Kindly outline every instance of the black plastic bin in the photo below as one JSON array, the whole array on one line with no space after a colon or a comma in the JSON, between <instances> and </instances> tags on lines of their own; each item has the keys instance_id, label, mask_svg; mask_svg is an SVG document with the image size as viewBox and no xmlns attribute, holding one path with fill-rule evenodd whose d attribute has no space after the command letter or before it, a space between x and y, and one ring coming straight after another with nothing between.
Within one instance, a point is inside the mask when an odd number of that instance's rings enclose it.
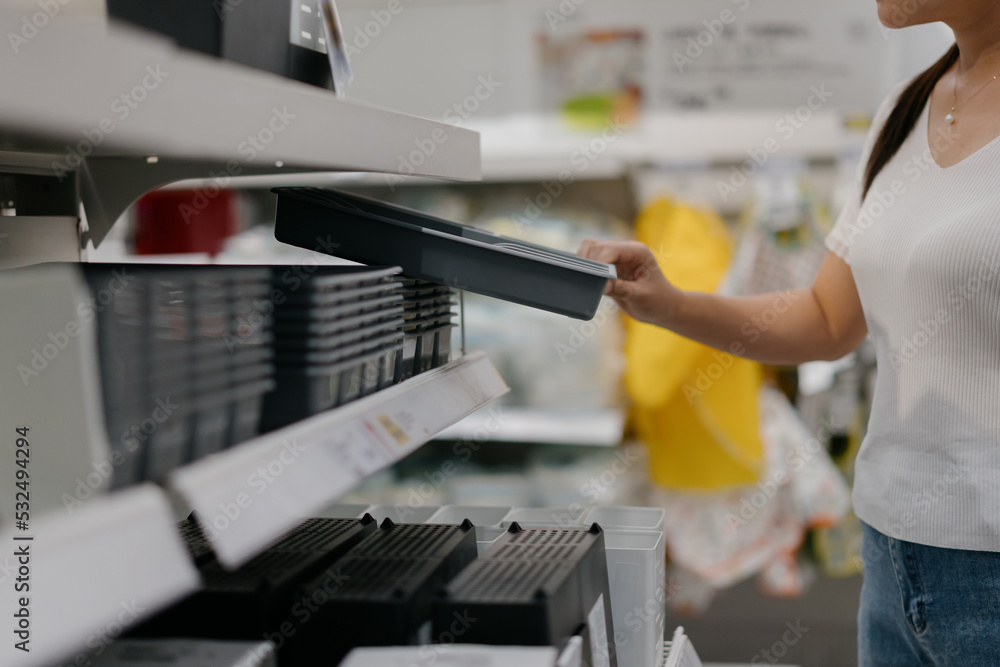
<instances>
[{"instance_id":1,"label":"black plastic bin","mask_svg":"<svg viewBox=\"0 0 1000 667\"><path fill-rule=\"evenodd\" d=\"M607 279L616 277L614 267L580 258L575 255L512 239L437 218L406 208L343 192L313 188L276 188L277 198L275 236L280 241L322 253L332 246L336 256L368 264L398 264L406 275L585 320L595 316ZM324 245L317 245L317 239L324 239Z\"/></svg>"},{"instance_id":2,"label":"black plastic bin","mask_svg":"<svg viewBox=\"0 0 1000 667\"><path fill-rule=\"evenodd\" d=\"M116 463L112 485L117 488L148 479L159 479L180 465L223 448L257 434L260 395L271 387L271 320L266 303L260 301L270 290L272 269L266 267L145 264L85 264L84 273L98 301L98 341L106 424Z\"/></svg>"},{"instance_id":3,"label":"black plastic bin","mask_svg":"<svg viewBox=\"0 0 1000 667\"><path fill-rule=\"evenodd\" d=\"M280 633L282 624L288 623L297 630L305 626L301 612L307 608L297 604L304 586L311 581L338 580L335 563L376 529L376 522L369 514L361 519L308 519L284 538L237 570L227 571L214 559L205 561L200 569L203 588L137 627L130 635L136 637L187 637L215 639L260 640L267 634Z\"/></svg>"},{"instance_id":4,"label":"black plastic bin","mask_svg":"<svg viewBox=\"0 0 1000 667\"><path fill-rule=\"evenodd\" d=\"M561 650L582 624L593 624L595 619L603 619L604 627L591 629L605 634L605 641L598 642L602 649L606 643L609 665L617 667L603 531L594 523L590 529L524 528L514 523L495 543L446 587L433 608L433 634L440 634L447 630L457 614L467 613L480 620L455 637L455 642L503 645L551 645Z\"/></svg>"},{"instance_id":5,"label":"black plastic bin","mask_svg":"<svg viewBox=\"0 0 1000 667\"><path fill-rule=\"evenodd\" d=\"M338 586L332 588L322 576L305 587L300 596L311 599L324 594L328 599L319 609L313 622L302 627L300 635L282 658L294 667L309 667L322 664L336 664L355 646L410 645L421 643L420 630L429 620L434 598L441 588L477 556L475 529L468 520L460 525L395 524L386 519L375 533L368 537L332 567L341 578Z\"/></svg>"}]
</instances>

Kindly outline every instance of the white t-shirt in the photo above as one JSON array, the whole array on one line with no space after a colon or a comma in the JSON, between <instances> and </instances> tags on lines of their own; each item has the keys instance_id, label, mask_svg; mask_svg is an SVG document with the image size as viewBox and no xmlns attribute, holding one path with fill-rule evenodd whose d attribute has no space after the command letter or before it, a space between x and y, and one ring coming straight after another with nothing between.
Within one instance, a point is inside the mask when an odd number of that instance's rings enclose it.
<instances>
[{"instance_id":1,"label":"white t-shirt","mask_svg":"<svg viewBox=\"0 0 1000 667\"><path fill-rule=\"evenodd\" d=\"M877 355L878 374L868 431L857 457L853 498L856 515L879 531L896 538L937 547L1000 551L1000 137L953 167L940 168L930 154L927 104L911 133L892 160L882 169L862 203L863 173L873 143L906 83L898 85L883 103L874 121L851 196L826 241L829 249L850 264ZM947 125L932 131L930 141L949 142Z\"/></svg>"}]
</instances>

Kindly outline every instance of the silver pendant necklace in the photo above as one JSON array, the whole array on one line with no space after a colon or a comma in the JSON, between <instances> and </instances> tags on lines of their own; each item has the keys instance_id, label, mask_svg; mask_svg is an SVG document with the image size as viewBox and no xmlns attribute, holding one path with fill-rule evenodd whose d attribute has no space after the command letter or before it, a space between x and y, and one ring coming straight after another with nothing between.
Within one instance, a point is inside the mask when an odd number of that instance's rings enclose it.
<instances>
[{"instance_id":1,"label":"silver pendant necklace","mask_svg":"<svg viewBox=\"0 0 1000 667\"><path fill-rule=\"evenodd\" d=\"M947 124L954 125L957 121L956 111L957 107L957 96L958 74L956 71L955 78L955 82L953 92L952 106L950 112L946 114L944 119ZM995 74L992 78L980 87L973 95L966 99L964 103L967 104L977 95L991 83L997 79L998 75Z\"/></svg>"}]
</instances>

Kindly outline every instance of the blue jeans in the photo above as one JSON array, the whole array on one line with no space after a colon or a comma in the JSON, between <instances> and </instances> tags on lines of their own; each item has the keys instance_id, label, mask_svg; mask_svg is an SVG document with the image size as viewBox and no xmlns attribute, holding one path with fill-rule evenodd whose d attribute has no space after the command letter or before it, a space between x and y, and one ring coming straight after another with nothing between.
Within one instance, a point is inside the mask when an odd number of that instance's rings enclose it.
<instances>
[{"instance_id":1,"label":"blue jeans","mask_svg":"<svg viewBox=\"0 0 1000 667\"><path fill-rule=\"evenodd\" d=\"M1000 553L931 547L891 538L864 523L863 563L864 576L858 621L859 667L907 667L924 665L970 667L1000 666Z\"/></svg>"}]
</instances>

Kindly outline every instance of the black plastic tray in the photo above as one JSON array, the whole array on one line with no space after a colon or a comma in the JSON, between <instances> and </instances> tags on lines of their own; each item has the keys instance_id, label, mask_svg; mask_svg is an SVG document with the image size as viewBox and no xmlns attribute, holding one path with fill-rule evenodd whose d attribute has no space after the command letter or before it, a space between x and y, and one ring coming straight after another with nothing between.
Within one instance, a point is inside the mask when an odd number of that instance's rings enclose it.
<instances>
[{"instance_id":1,"label":"black plastic tray","mask_svg":"<svg viewBox=\"0 0 1000 667\"><path fill-rule=\"evenodd\" d=\"M404 321L401 316L393 318L377 320L363 325L346 328L338 333L320 337L307 335L305 336L288 334L277 337L275 347L278 355L296 355L311 352L321 353L334 352L349 345L391 334L399 336L402 331Z\"/></svg>"},{"instance_id":2,"label":"black plastic tray","mask_svg":"<svg viewBox=\"0 0 1000 667\"><path fill-rule=\"evenodd\" d=\"M317 238L328 238L335 243L337 256L368 264L392 264L401 266L406 275L585 320L595 315L607 280L616 277L614 267L580 258L575 255L504 237L361 196L316 188L276 188L277 198L275 236L280 241L312 250L325 251L315 243Z\"/></svg>"},{"instance_id":3,"label":"black plastic tray","mask_svg":"<svg viewBox=\"0 0 1000 667\"><path fill-rule=\"evenodd\" d=\"M191 637L215 639L259 639L266 633L280 633L283 622L297 629L307 626L301 616L295 614L293 605L300 600L296 594L308 582L324 576L328 568L366 537L376 530L375 520L369 514L361 519L309 519L280 541L235 571L226 571L214 558L200 567L204 588L137 627L131 636L148 637Z\"/></svg>"},{"instance_id":4,"label":"black plastic tray","mask_svg":"<svg viewBox=\"0 0 1000 667\"><path fill-rule=\"evenodd\" d=\"M400 317L404 312L404 308L397 306L393 306L386 309L348 316L338 320L326 321L284 321L275 325L275 333L279 340L292 336L309 339L321 339L353 328Z\"/></svg>"},{"instance_id":5,"label":"black plastic tray","mask_svg":"<svg viewBox=\"0 0 1000 667\"><path fill-rule=\"evenodd\" d=\"M341 584L333 590L322 576L305 587L301 595L308 600L323 591L329 598L320 608L314 622L304 626L288 656L290 663L304 666L337 664L354 646L414 645L420 642L420 629L429 619L434 598L439 589L476 558L475 528L467 521L459 525L395 524L386 519L378 529L331 567L340 577Z\"/></svg>"},{"instance_id":6,"label":"black plastic tray","mask_svg":"<svg viewBox=\"0 0 1000 667\"><path fill-rule=\"evenodd\" d=\"M609 665L617 667L603 531L595 524L586 529L533 528L524 530L514 522L508 530L482 555L449 584L434 605L433 622L435 636L446 631L455 614L466 612L480 620L460 636L456 636L456 642L507 645L551 645L561 649L588 619L591 610L603 600Z\"/></svg>"},{"instance_id":7,"label":"black plastic tray","mask_svg":"<svg viewBox=\"0 0 1000 667\"><path fill-rule=\"evenodd\" d=\"M350 303L355 303L384 296L399 293L398 284L391 281L364 285L358 284L342 289L323 291L301 290L297 292L288 294L280 309L297 306L304 308L328 306Z\"/></svg>"},{"instance_id":8,"label":"black plastic tray","mask_svg":"<svg viewBox=\"0 0 1000 667\"><path fill-rule=\"evenodd\" d=\"M375 298L327 306L311 305L307 306L287 305L276 310L275 322L277 326L283 326L292 322L300 322L304 320L331 324L349 316L378 312L404 305L402 297L398 294L389 294Z\"/></svg>"},{"instance_id":9,"label":"black plastic tray","mask_svg":"<svg viewBox=\"0 0 1000 667\"><path fill-rule=\"evenodd\" d=\"M396 343L327 365L279 365L275 372L276 388L264 397L262 420L262 429L267 431L282 427L369 394L393 384L397 376L396 365L402 344Z\"/></svg>"},{"instance_id":10,"label":"black plastic tray","mask_svg":"<svg viewBox=\"0 0 1000 667\"><path fill-rule=\"evenodd\" d=\"M335 291L345 289L352 285L357 286L363 286L397 282L396 277L400 272L400 267L380 267L360 265L321 265L314 268L313 272L303 279L298 289L288 291Z\"/></svg>"}]
</instances>

